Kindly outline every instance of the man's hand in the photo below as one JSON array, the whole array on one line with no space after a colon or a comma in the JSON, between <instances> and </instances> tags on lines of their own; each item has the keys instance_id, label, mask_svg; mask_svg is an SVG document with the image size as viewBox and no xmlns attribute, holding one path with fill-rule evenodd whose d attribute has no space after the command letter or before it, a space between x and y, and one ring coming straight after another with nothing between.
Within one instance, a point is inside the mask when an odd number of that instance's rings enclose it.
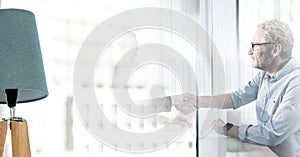
<instances>
[{"instance_id":1,"label":"man's hand","mask_svg":"<svg viewBox=\"0 0 300 157\"><path fill-rule=\"evenodd\" d=\"M185 93L186 94L179 95L175 95L171 96L172 105L179 111L184 114L188 114L195 111L196 109L196 96L191 94Z\"/></svg>"}]
</instances>

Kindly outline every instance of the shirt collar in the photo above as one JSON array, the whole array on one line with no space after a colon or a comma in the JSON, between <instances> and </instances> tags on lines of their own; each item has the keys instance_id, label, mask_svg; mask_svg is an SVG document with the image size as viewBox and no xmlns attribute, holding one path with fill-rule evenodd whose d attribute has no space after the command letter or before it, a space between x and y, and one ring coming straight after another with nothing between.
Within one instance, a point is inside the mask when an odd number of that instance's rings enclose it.
<instances>
[{"instance_id":1,"label":"shirt collar","mask_svg":"<svg viewBox=\"0 0 300 157\"><path fill-rule=\"evenodd\" d=\"M269 78L270 80L270 81L274 82L272 81L276 81L280 79L284 76L285 76L291 72L299 66L295 58L291 58L283 68L282 68L275 74L270 78L268 75L265 75L265 79Z\"/></svg>"}]
</instances>

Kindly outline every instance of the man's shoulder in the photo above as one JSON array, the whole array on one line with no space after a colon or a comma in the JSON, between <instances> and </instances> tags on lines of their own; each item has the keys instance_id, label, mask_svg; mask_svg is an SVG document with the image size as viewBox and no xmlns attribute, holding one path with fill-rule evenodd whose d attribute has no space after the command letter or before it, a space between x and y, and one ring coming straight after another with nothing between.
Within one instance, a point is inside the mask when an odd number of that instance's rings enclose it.
<instances>
[{"instance_id":1,"label":"man's shoulder","mask_svg":"<svg viewBox=\"0 0 300 157\"><path fill-rule=\"evenodd\" d=\"M298 68L296 68L284 77L286 78L285 81L286 81L288 85L295 85L300 87L300 67Z\"/></svg>"},{"instance_id":2,"label":"man's shoulder","mask_svg":"<svg viewBox=\"0 0 300 157\"><path fill-rule=\"evenodd\" d=\"M297 67L293 69L287 76L291 78L300 78L300 67ZM299 81L299 83L300 83L300 82Z\"/></svg>"}]
</instances>

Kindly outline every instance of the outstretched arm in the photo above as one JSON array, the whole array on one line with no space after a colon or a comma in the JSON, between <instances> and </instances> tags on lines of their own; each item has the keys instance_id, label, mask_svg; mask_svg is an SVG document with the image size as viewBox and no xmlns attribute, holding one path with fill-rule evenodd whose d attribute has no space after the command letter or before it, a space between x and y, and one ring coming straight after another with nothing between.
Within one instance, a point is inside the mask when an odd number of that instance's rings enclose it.
<instances>
[{"instance_id":1,"label":"outstretched arm","mask_svg":"<svg viewBox=\"0 0 300 157\"><path fill-rule=\"evenodd\" d=\"M233 102L229 94L225 94L213 96L198 96L198 97L192 94L186 93L184 94L171 96L172 105L178 110L183 112L184 113L192 112L197 108L215 108L226 109L233 108Z\"/></svg>"},{"instance_id":2,"label":"outstretched arm","mask_svg":"<svg viewBox=\"0 0 300 157\"><path fill-rule=\"evenodd\" d=\"M231 98L229 94L221 94L223 95L209 96L198 96L198 108L211 108L228 109L233 108L233 103Z\"/></svg>"}]
</instances>

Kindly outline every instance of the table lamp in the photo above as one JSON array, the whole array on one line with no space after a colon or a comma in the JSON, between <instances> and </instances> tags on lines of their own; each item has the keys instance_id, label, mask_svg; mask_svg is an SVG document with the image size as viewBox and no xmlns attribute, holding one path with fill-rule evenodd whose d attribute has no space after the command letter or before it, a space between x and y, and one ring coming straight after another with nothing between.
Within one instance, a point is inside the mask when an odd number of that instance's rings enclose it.
<instances>
[{"instance_id":1,"label":"table lamp","mask_svg":"<svg viewBox=\"0 0 300 157\"><path fill-rule=\"evenodd\" d=\"M17 103L23 103L30 102L42 99L48 96L48 91L45 76L42 58L39 41L36 23L34 14L29 11L18 9L0 9L0 104L7 104L10 109L10 119L2 119L0 126L0 155L3 156L3 152L5 140L7 124L7 120L10 122L12 145L12 151L13 157L29 157L31 156L27 124L26 120L15 116L15 108Z\"/></svg>"}]
</instances>

